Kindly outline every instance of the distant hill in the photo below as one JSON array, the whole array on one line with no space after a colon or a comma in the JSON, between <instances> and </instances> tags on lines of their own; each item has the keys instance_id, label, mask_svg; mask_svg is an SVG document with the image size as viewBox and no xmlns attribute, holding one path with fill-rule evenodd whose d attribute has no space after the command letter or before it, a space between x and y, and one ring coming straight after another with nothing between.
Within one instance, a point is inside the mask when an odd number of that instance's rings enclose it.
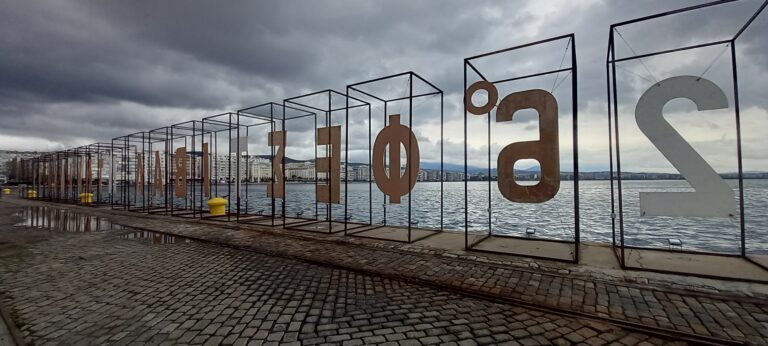
<instances>
[{"instance_id":1,"label":"distant hill","mask_svg":"<svg viewBox=\"0 0 768 346\"><path fill-rule=\"evenodd\" d=\"M420 169L440 170L440 162L420 162ZM460 164L444 163L444 170L449 171L464 171L464 166ZM470 171L474 170L478 170L479 168L469 166L468 169Z\"/></svg>"},{"instance_id":2,"label":"distant hill","mask_svg":"<svg viewBox=\"0 0 768 346\"><path fill-rule=\"evenodd\" d=\"M297 160L286 156L285 158L285 162L288 163L307 162L312 162L315 160ZM257 157L269 160L270 159L270 155L252 155L253 157Z\"/></svg>"},{"instance_id":3,"label":"distant hill","mask_svg":"<svg viewBox=\"0 0 768 346\"><path fill-rule=\"evenodd\" d=\"M625 172L621 175L626 179L637 179L637 178L653 180L658 179L681 179L682 177L677 173L634 172ZM598 176L611 176L608 171L602 170L597 167L593 167L586 165L580 171L580 175L584 179L590 179L591 175ZM488 167L467 166L467 172L472 175L488 175ZM425 161L420 163L420 169L427 170L440 170L441 166L440 162L431 162ZM444 163L443 168L445 171L464 172L464 164ZM768 172L756 171L744 171L744 178L764 178L768 177ZM536 173L541 171L540 165L535 165L530 167L522 169L515 169L516 174ZM727 179L732 179L737 177L737 173L733 172L727 173L719 173L720 176ZM308 162L314 162L314 159L306 160L299 160L287 157L285 159L287 163ZM351 162L347 164L352 167L369 165L367 163ZM573 171L564 169L573 167L561 167L561 174L569 174ZM490 176L497 176L497 168L492 168L490 172ZM252 155L254 156L269 159L270 155Z\"/></svg>"}]
</instances>

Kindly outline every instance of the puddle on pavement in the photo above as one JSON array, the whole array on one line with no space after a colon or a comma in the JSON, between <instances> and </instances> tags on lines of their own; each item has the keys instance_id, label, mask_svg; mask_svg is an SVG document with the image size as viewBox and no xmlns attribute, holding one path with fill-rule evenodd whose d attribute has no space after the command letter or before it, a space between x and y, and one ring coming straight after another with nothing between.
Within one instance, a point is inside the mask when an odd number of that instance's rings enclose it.
<instances>
[{"instance_id":1,"label":"puddle on pavement","mask_svg":"<svg viewBox=\"0 0 768 346\"><path fill-rule=\"evenodd\" d=\"M185 243L189 243L193 241L191 239L158 232L148 231L137 231L121 235L120 237L126 239L134 239L142 241L146 241L152 244L168 244Z\"/></svg>"},{"instance_id":2,"label":"puddle on pavement","mask_svg":"<svg viewBox=\"0 0 768 346\"><path fill-rule=\"evenodd\" d=\"M71 210L38 206L29 207L16 215L25 219L21 222L14 225L38 228L43 228L58 231L78 233L83 232L94 232L110 230L123 230L128 228L122 225L112 223L106 218L84 214Z\"/></svg>"},{"instance_id":3,"label":"puddle on pavement","mask_svg":"<svg viewBox=\"0 0 768 346\"><path fill-rule=\"evenodd\" d=\"M106 218L90 215L67 209L54 208L42 206L28 207L15 215L25 219L21 222L14 225L38 228L43 228L58 231L78 233L87 232L95 232L111 230L135 230L135 228L113 223ZM138 240L148 242L152 244L164 244L187 243L192 242L191 239L158 232L139 230L120 235L120 238Z\"/></svg>"}]
</instances>

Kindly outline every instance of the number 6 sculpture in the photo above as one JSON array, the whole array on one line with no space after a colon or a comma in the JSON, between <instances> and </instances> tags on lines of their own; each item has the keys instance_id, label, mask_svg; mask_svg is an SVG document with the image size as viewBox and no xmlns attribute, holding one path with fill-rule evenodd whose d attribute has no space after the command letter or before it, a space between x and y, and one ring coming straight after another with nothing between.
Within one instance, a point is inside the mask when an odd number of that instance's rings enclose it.
<instances>
[{"instance_id":1,"label":"number 6 sculpture","mask_svg":"<svg viewBox=\"0 0 768 346\"><path fill-rule=\"evenodd\" d=\"M524 203L541 203L552 199L559 191L560 179L558 124L558 107L556 99L551 93L540 89L533 89L506 95L498 105L496 115L496 122L512 121L514 113L518 111L531 108L536 110L539 115L539 140L512 143L503 148L499 155L497 163L498 171L498 187L502 195L510 201ZM480 81L471 85L467 90L465 102L467 110L472 114L479 115L489 113L493 108L498 98L498 91L492 83L485 81ZM530 186L519 185L515 180L514 167L515 163L523 159L533 159L539 162L541 171L540 180L537 184ZM487 103L481 107L473 104L471 99L474 93L481 89L486 91L488 95Z\"/></svg>"}]
</instances>

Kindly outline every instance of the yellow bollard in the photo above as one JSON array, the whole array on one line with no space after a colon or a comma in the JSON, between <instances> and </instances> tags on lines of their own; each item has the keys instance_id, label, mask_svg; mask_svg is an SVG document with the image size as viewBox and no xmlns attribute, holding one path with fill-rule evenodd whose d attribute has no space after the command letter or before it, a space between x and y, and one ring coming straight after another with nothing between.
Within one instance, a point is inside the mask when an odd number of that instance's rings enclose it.
<instances>
[{"instance_id":1,"label":"yellow bollard","mask_svg":"<svg viewBox=\"0 0 768 346\"><path fill-rule=\"evenodd\" d=\"M3 190L3 194L8 195L12 194L11 193L11 189L9 188L4 188Z\"/></svg>"},{"instance_id":2,"label":"yellow bollard","mask_svg":"<svg viewBox=\"0 0 768 346\"><path fill-rule=\"evenodd\" d=\"M87 204L92 203L93 194L91 193L81 193L79 196L81 204L82 203Z\"/></svg>"},{"instance_id":3,"label":"yellow bollard","mask_svg":"<svg viewBox=\"0 0 768 346\"><path fill-rule=\"evenodd\" d=\"M225 209L228 202L226 199L219 197L215 197L210 199L207 203L210 209L210 214L216 216L221 215L225 215L226 213Z\"/></svg>"},{"instance_id":4,"label":"yellow bollard","mask_svg":"<svg viewBox=\"0 0 768 346\"><path fill-rule=\"evenodd\" d=\"M27 198L37 198L37 192L34 190L27 190Z\"/></svg>"}]
</instances>

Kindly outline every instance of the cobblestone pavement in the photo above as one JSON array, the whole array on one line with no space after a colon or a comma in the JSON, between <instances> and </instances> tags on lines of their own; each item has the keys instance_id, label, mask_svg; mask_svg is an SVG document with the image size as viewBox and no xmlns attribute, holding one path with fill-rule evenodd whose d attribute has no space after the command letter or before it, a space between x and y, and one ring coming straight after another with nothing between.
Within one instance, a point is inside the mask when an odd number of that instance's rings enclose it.
<instances>
[{"instance_id":1,"label":"cobblestone pavement","mask_svg":"<svg viewBox=\"0 0 768 346\"><path fill-rule=\"evenodd\" d=\"M462 345L485 344L531 345L540 344L663 344L671 341L623 329L612 325L514 305L496 303L400 281L212 244L156 235L143 239L124 239L120 235L133 234L130 229L88 233L68 233L14 226L8 206L0 203L0 255L0 297L29 342L38 345L126 344L236 344L310 344Z\"/></svg>"},{"instance_id":2,"label":"cobblestone pavement","mask_svg":"<svg viewBox=\"0 0 768 346\"><path fill-rule=\"evenodd\" d=\"M119 216L120 213L110 212L115 220L127 225L159 230L254 250L258 252L302 259L413 282L438 285L468 292L507 299L521 303L526 302L539 306L563 310L645 326L715 338L725 341L743 342L756 345L768 345L768 301L763 297L754 297L697 293L632 283L592 280L566 275L460 259L450 254L438 256L400 250L369 242L362 245L354 240L330 241L325 237L302 232L263 230L257 232L220 226L216 223L179 222L180 218L156 217Z\"/></svg>"}]
</instances>

